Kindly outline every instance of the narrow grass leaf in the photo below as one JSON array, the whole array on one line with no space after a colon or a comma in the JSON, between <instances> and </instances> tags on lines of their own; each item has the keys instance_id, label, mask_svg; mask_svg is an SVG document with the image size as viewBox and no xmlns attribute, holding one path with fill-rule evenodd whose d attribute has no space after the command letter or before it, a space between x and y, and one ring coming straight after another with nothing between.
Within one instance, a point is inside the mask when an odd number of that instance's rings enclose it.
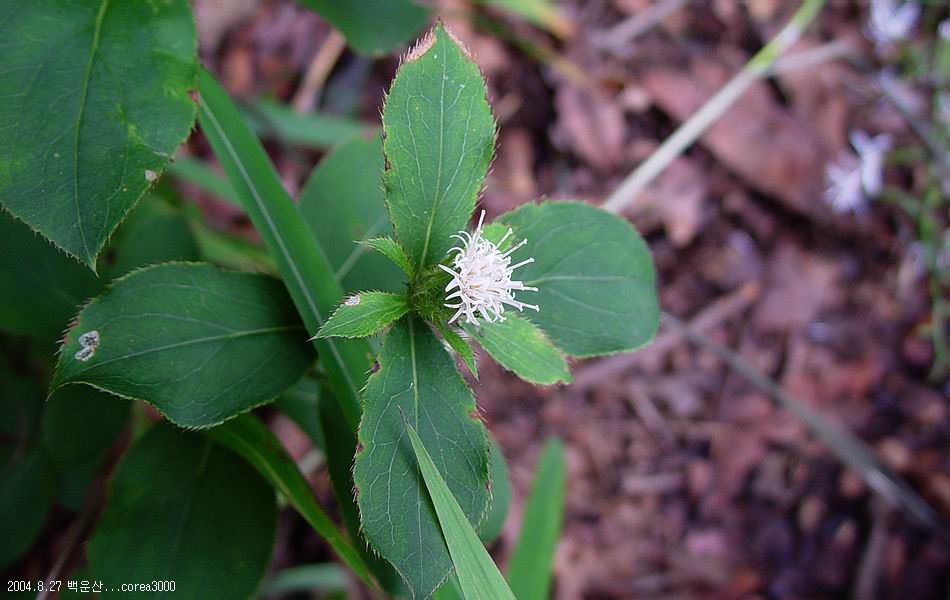
<instances>
[{"instance_id":1,"label":"narrow grass leaf","mask_svg":"<svg viewBox=\"0 0 950 600\"><path fill-rule=\"evenodd\" d=\"M525 508L521 532L508 564L508 572L512 590L518 600L547 600L549 596L552 563L557 542L560 536L563 518L566 478L563 449L563 445L559 440L552 438L545 442L535 471L535 475Z\"/></svg>"},{"instance_id":2,"label":"narrow grass leaf","mask_svg":"<svg viewBox=\"0 0 950 600\"><path fill-rule=\"evenodd\" d=\"M284 281L310 335L315 335L344 293L335 278L333 270L309 227L305 224L292 200L284 189L258 139L251 133L235 105L210 73L202 69L199 74L200 103L199 122L252 221L277 263ZM348 341L331 338L314 341L336 398L340 402L350 427L355 431L360 417L359 392L363 385L369 365L370 350L364 341Z\"/></svg>"},{"instance_id":3,"label":"narrow grass leaf","mask_svg":"<svg viewBox=\"0 0 950 600\"><path fill-rule=\"evenodd\" d=\"M373 131L373 126L355 119L315 113L300 113L288 106L272 100L262 99L243 110L244 115L255 132L263 136L273 135L287 142L324 149L332 147L350 138Z\"/></svg>"},{"instance_id":4,"label":"narrow grass leaf","mask_svg":"<svg viewBox=\"0 0 950 600\"><path fill-rule=\"evenodd\" d=\"M375 551L395 566L415 598L427 598L441 583L452 568L452 559L439 527L438 518L431 505L406 433L402 414L411 421L426 444L439 458L439 464L468 521L473 525L480 522L487 510L489 498L488 444L486 431L477 411L472 393L460 375L452 358L427 324L410 314L391 326L378 357L379 369L369 378L364 395L364 417L359 430L359 445L354 467L354 478L364 535Z\"/></svg>"},{"instance_id":5,"label":"narrow grass leaf","mask_svg":"<svg viewBox=\"0 0 950 600\"><path fill-rule=\"evenodd\" d=\"M193 184L207 192L240 208L241 202L234 188L228 180L217 172L207 162L188 156L178 156L170 163L168 171L173 177Z\"/></svg>"},{"instance_id":6,"label":"narrow grass leaf","mask_svg":"<svg viewBox=\"0 0 950 600\"><path fill-rule=\"evenodd\" d=\"M438 517L439 523L454 564L463 595L467 599L514 599L515 597L440 473L419 436L407 419L404 424L421 474Z\"/></svg>"},{"instance_id":7,"label":"narrow grass leaf","mask_svg":"<svg viewBox=\"0 0 950 600\"><path fill-rule=\"evenodd\" d=\"M326 540L341 559L361 580L370 585L374 585L366 566L359 554L343 536L330 518L317 503L307 482L279 440L254 415L246 414L206 432L209 436L242 456L276 489L281 492L314 529Z\"/></svg>"}]
</instances>

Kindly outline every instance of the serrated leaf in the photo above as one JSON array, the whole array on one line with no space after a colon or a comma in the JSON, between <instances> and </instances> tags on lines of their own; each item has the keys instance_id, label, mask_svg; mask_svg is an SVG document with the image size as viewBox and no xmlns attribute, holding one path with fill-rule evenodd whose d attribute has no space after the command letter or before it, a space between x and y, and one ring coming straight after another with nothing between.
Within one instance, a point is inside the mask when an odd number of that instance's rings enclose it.
<instances>
[{"instance_id":1,"label":"serrated leaf","mask_svg":"<svg viewBox=\"0 0 950 600\"><path fill-rule=\"evenodd\" d=\"M412 39L424 25L428 17L428 11L414 0L361 0L357 2L341 2L337 0L298 0L301 4L310 8L318 13L343 33L351 47L361 53L377 56L387 53L395 47Z\"/></svg>"},{"instance_id":2,"label":"serrated leaf","mask_svg":"<svg viewBox=\"0 0 950 600\"><path fill-rule=\"evenodd\" d=\"M354 137L343 143L321 160L301 192L299 206L300 214L312 230L324 251L337 279L346 292L370 289L397 292L404 288L405 276L389 261L360 244L361 240L392 233L392 227L385 209L382 186L383 153L379 135L366 139L360 136Z\"/></svg>"},{"instance_id":3,"label":"serrated leaf","mask_svg":"<svg viewBox=\"0 0 950 600\"><path fill-rule=\"evenodd\" d=\"M535 475L526 505L520 534L509 561L508 573L512 583L512 589L519 600L545 600L549 598L552 564L562 525L566 484L563 444L554 437L545 442L535 470Z\"/></svg>"},{"instance_id":4,"label":"serrated leaf","mask_svg":"<svg viewBox=\"0 0 950 600\"><path fill-rule=\"evenodd\" d=\"M252 468L231 452L203 436L174 429L159 423L139 440L123 458L111 480L108 503L88 544L89 571L93 577L104 582L127 582L176 581L175 598L208 598L210 589L219 598L248 598L254 592L269 563L276 530L276 507L274 491ZM107 583L101 598L124 598L129 594ZM156 591L150 598L164 595Z\"/></svg>"},{"instance_id":5,"label":"serrated leaf","mask_svg":"<svg viewBox=\"0 0 950 600\"><path fill-rule=\"evenodd\" d=\"M387 203L398 239L416 266L440 262L454 243L450 236L466 228L492 157L495 125L486 97L486 88L477 67L467 52L440 23L408 55L399 69L391 87L383 110L384 150L389 164L384 176Z\"/></svg>"},{"instance_id":6,"label":"serrated leaf","mask_svg":"<svg viewBox=\"0 0 950 600\"><path fill-rule=\"evenodd\" d=\"M0 81L0 205L93 269L105 241L166 165L177 146L187 137L195 117L195 106L189 96L196 83L196 31L188 1L140 2L49 0L29 1L1 0L0 13L17 16L0 22L0 39L5 40Z\"/></svg>"},{"instance_id":7,"label":"serrated leaf","mask_svg":"<svg viewBox=\"0 0 950 600\"><path fill-rule=\"evenodd\" d=\"M479 538L486 544L490 544L500 536L508 514L511 498L510 484L508 476L507 462L501 449L494 437L489 436L490 448L490 475L492 496L489 511L485 518L478 527Z\"/></svg>"},{"instance_id":8,"label":"serrated leaf","mask_svg":"<svg viewBox=\"0 0 950 600\"><path fill-rule=\"evenodd\" d=\"M488 505L488 449L485 429L477 413L472 393L461 378L452 359L426 324L410 315L396 323L386 338L378 358L379 368L369 379L364 395L364 416L359 429L360 450L356 454L354 477L364 534L374 550L395 566L415 598L428 598L452 568L452 562L408 439L403 415L418 428L419 435L439 458L440 466L469 523L478 524Z\"/></svg>"},{"instance_id":9,"label":"serrated leaf","mask_svg":"<svg viewBox=\"0 0 950 600\"><path fill-rule=\"evenodd\" d=\"M280 281L262 275L222 271L207 264L172 263L141 269L119 280L101 296L89 303L79 315L78 324L69 332L61 351L51 390L67 384L86 383L122 396L148 401L172 421L186 427L209 427L268 401L298 380L313 361L313 352L306 339L306 333Z\"/></svg>"},{"instance_id":10,"label":"serrated leaf","mask_svg":"<svg viewBox=\"0 0 950 600\"><path fill-rule=\"evenodd\" d=\"M407 313L409 308L406 297L398 294L382 292L360 292L347 297L331 316L317 334L317 338L336 337L358 338L369 336L379 332Z\"/></svg>"},{"instance_id":11,"label":"serrated leaf","mask_svg":"<svg viewBox=\"0 0 950 600\"><path fill-rule=\"evenodd\" d=\"M308 484L290 456L277 438L254 416L247 414L238 417L218 427L208 430L209 436L242 456L267 479L274 488L280 491L307 521L331 546L349 568L368 585L372 585L372 580L359 554L340 533L330 518L317 503Z\"/></svg>"},{"instance_id":12,"label":"serrated leaf","mask_svg":"<svg viewBox=\"0 0 950 600\"><path fill-rule=\"evenodd\" d=\"M572 379L568 365L563 355L544 335L538 327L529 321L514 314L506 314L505 321L488 322L482 319L478 325L463 324L463 329L477 341L500 365L513 372L525 381L538 384L570 383Z\"/></svg>"},{"instance_id":13,"label":"serrated leaf","mask_svg":"<svg viewBox=\"0 0 950 600\"><path fill-rule=\"evenodd\" d=\"M462 508L433 461L422 440L410 423L406 421L405 426L413 450L431 500L458 576L463 597L469 600L485 598L514 600L515 598L497 567L483 545Z\"/></svg>"},{"instance_id":14,"label":"serrated leaf","mask_svg":"<svg viewBox=\"0 0 950 600\"><path fill-rule=\"evenodd\" d=\"M525 301L540 306L540 312L526 311L523 316L540 327L557 347L572 356L592 356L637 349L652 340L658 327L659 309L656 288L656 273L649 249L634 228L621 218L581 202L545 202L540 204L527 204L499 217L496 221L512 226L517 237L528 239L522 255L533 257L534 262L518 269L517 276L525 285L539 287L538 293L525 293Z\"/></svg>"},{"instance_id":15,"label":"serrated leaf","mask_svg":"<svg viewBox=\"0 0 950 600\"><path fill-rule=\"evenodd\" d=\"M478 377L477 364L473 350L469 344L454 330L441 321L436 323L436 328L442 336L444 341L460 356L473 376L477 379Z\"/></svg>"},{"instance_id":16,"label":"serrated leaf","mask_svg":"<svg viewBox=\"0 0 950 600\"><path fill-rule=\"evenodd\" d=\"M369 248L376 250L388 258L408 276L411 278L414 272L414 269L404 249L396 241L389 237L378 237L361 241L361 244Z\"/></svg>"}]
</instances>

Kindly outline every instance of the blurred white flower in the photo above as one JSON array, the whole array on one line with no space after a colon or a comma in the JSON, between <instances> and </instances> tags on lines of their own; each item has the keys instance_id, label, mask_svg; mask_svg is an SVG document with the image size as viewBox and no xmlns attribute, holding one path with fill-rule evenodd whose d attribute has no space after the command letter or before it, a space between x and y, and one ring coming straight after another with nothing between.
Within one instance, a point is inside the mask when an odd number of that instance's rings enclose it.
<instances>
[{"instance_id":1,"label":"blurred white flower","mask_svg":"<svg viewBox=\"0 0 950 600\"><path fill-rule=\"evenodd\" d=\"M883 168L885 156L892 146L892 138L884 133L872 138L862 131L853 131L850 136L850 141L857 154L844 153L837 162L826 167L826 175L829 184L825 194L825 199L836 212L858 211L864 207L868 199L876 197L883 187Z\"/></svg>"},{"instance_id":2,"label":"blurred white flower","mask_svg":"<svg viewBox=\"0 0 950 600\"><path fill-rule=\"evenodd\" d=\"M939 23L938 28L938 34L942 40L950 41L950 19L945 19Z\"/></svg>"},{"instance_id":3,"label":"blurred white flower","mask_svg":"<svg viewBox=\"0 0 950 600\"><path fill-rule=\"evenodd\" d=\"M869 27L870 36L879 47L908 37L920 14L920 7L912 1L900 3L895 0L871 0Z\"/></svg>"},{"instance_id":4,"label":"blurred white flower","mask_svg":"<svg viewBox=\"0 0 950 600\"><path fill-rule=\"evenodd\" d=\"M539 311L539 306L522 303L514 299L512 291L538 291L535 287L524 286L523 282L511 279L514 270L535 260L531 257L512 266L510 254L528 242L523 240L504 253L498 249L513 232L510 228L497 245L482 237L481 232L485 211L482 211L476 230L471 234L463 230L453 236L462 243L448 252L456 254L452 262L453 269L443 265L438 266L453 276L444 291L457 290L447 296L445 306L458 310L447 322L451 323L464 314L467 323L477 324L476 313L489 322L504 321L505 305L509 305L521 311L527 307Z\"/></svg>"},{"instance_id":5,"label":"blurred white flower","mask_svg":"<svg viewBox=\"0 0 950 600\"><path fill-rule=\"evenodd\" d=\"M851 144L857 152L860 160L861 183L864 191L867 196L872 198L877 196L883 186L883 170L885 155L892 147L892 138L886 134L881 134L872 138L862 131L853 131L850 136Z\"/></svg>"},{"instance_id":6,"label":"blurred white flower","mask_svg":"<svg viewBox=\"0 0 950 600\"><path fill-rule=\"evenodd\" d=\"M840 213L851 211L857 211L865 205L865 197L862 191L860 161L852 153L844 153L839 159L837 163L829 164L826 168L826 176L828 183L824 197L833 210Z\"/></svg>"}]
</instances>

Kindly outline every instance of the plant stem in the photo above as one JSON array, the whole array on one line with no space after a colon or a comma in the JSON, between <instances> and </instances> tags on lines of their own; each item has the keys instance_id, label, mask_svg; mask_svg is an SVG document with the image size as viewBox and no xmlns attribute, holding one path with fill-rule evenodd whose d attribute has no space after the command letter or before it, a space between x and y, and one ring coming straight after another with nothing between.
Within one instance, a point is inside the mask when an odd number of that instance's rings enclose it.
<instances>
[{"instance_id":1,"label":"plant stem","mask_svg":"<svg viewBox=\"0 0 950 600\"><path fill-rule=\"evenodd\" d=\"M780 55L795 43L823 6L826 0L804 0L790 20L769 43L756 53L744 67L669 137L613 191L602 206L606 210L617 213L633 201L646 187L655 178L677 157L703 134L712 124L736 102L752 83L769 74L773 65Z\"/></svg>"}]
</instances>

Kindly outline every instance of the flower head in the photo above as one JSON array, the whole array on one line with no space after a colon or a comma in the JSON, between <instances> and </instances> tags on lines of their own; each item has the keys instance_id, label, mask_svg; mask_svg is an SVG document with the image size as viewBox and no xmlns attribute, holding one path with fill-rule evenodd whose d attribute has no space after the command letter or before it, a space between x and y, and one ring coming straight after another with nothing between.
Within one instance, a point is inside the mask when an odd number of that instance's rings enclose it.
<instances>
[{"instance_id":1,"label":"flower head","mask_svg":"<svg viewBox=\"0 0 950 600\"><path fill-rule=\"evenodd\" d=\"M916 22L920 12L920 7L911 1L900 4L895 0L871 0L871 7L869 25L869 33L871 37L880 47L895 41L906 39L909 35Z\"/></svg>"},{"instance_id":2,"label":"flower head","mask_svg":"<svg viewBox=\"0 0 950 600\"><path fill-rule=\"evenodd\" d=\"M890 136L882 134L872 138L862 131L853 131L850 136L850 141L857 154L845 153L839 158L838 162L827 167L826 174L829 184L824 197L834 210L838 212L857 211L865 205L867 199L878 195L883 185L883 169L885 153L893 146Z\"/></svg>"},{"instance_id":3,"label":"flower head","mask_svg":"<svg viewBox=\"0 0 950 600\"><path fill-rule=\"evenodd\" d=\"M483 209L474 233L462 231L452 237L459 239L460 245L450 249L449 254L455 253L451 268L444 265L438 265L453 278L445 288L446 292L454 291L446 296L446 307L457 310L448 322L452 323L464 314L467 323L478 324L475 316L479 315L489 322L504 321L505 304L522 311L526 308L539 310L538 306L518 302L513 295L513 291L538 291L535 287L526 286L520 281L512 280L513 270L535 261L532 257L512 265L511 254L528 242L523 240L502 254L499 248L513 232L511 228L496 245L482 236L482 226L485 214Z\"/></svg>"}]
</instances>

